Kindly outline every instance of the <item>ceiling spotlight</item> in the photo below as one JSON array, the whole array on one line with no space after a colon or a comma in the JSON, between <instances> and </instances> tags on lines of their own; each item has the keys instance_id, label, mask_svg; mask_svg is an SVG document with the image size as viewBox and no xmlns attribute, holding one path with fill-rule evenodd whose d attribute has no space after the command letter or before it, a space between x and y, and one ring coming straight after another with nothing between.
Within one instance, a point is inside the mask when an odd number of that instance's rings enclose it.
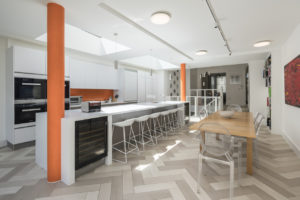
<instances>
[{"instance_id":1,"label":"ceiling spotlight","mask_svg":"<svg viewBox=\"0 0 300 200\"><path fill-rule=\"evenodd\" d=\"M207 54L207 50L199 50L198 52L197 50L195 54L198 55L203 55Z\"/></svg>"},{"instance_id":2,"label":"ceiling spotlight","mask_svg":"<svg viewBox=\"0 0 300 200\"><path fill-rule=\"evenodd\" d=\"M155 24L161 25L166 24L170 21L171 17L171 14L169 12L163 11L159 11L154 13L151 15L151 21L154 25Z\"/></svg>"},{"instance_id":3,"label":"ceiling spotlight","mask_svg":"<svg viewBox=\"0 0 300 200\"><path fill-rule=\"evenodd\" d=\"M256 47L262 47L267 46L271 44L271 41L269 40L263 40L265 41L260 41L255 43L253 46Z\"/></svg>"}]
</instances>

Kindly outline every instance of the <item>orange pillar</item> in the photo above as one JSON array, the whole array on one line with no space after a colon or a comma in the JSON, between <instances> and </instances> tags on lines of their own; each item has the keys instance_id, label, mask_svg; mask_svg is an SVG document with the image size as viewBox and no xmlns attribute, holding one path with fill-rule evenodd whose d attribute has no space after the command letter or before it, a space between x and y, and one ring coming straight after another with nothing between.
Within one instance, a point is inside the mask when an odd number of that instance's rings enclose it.
<instances>
[{"instance_id":1,"label":"orange pillar","mask_svg":"<svg viewBox=\"0 0 300 200\"><path fill-rule=\"evenodd\" d=\"M61 120L64 116L64 47L64 8L56 3L48 3L47 6L47 72L48 76L47 85L47 176L49 182L55 182L61 180Z\"/></svg>"},{"instance_id":2,"label":"orange pillar","mask_svg":"<svg viewBox=\"0 0 300 200\"><path fill-rule=\"evenodd\" d=\"M181 64L181 85L180 83L181 91L181 101L186 101L186 64L182 63L184 64Z\"/></svg>"}]
</instances>

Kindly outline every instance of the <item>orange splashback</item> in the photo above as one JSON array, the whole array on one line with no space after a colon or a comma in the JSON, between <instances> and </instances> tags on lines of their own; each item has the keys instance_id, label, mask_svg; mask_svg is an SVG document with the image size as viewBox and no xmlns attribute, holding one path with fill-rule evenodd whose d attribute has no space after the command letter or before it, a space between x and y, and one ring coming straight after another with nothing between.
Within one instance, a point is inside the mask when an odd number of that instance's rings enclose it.
<instances>
[{"instance_id":1,"label":"orange splashback","mask_svg":"<svg viewBox=\"0 0 300 200\"><path fill-rule=\"evenodd\" d=\"M113 90L103 89L72 89L71 87L70 92L70 96L82 96L82 101L101 101L109 99L110 97L113 98Z\"/></svg>"}]
</instances>

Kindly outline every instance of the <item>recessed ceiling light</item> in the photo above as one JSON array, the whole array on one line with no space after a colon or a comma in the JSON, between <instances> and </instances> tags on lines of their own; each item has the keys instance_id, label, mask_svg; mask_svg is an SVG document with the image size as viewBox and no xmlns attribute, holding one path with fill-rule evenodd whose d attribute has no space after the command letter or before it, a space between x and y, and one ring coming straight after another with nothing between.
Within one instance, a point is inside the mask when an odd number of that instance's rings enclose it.
<instances>
[{"instance_id":1,"label":"recessed ceiling light","mask_svg":"<svg viewBox=\"0 0 300 200\"><path fill-rule=\"evenodd\" d=\"M197 50L195 54L198 55L203 55L207 54L207 50L199 50L198 52Z\"/></svg>"},{"instance_id":2,"label":"recessed ceiling light","mask_svg":"<svg viewBox=\"0 0 300 200\"><path fill-rule=\"evenodd\" d=\"M262 47L267 46L271 44L271 41L269 40L263 40L265 41L260 41L255 43L253 46L256 47Z\"/></svg>"},{"instance_id":3,"label":"recessed ceiling light","mask_svg":"<svg viewBox=\"0 0 300 200\"><path fill-rule=\"evenodd\" d=\"M161 25L166 24L170 21L171 17L171 14L169 12L163 11L159 11L154 13L151 15L151 22L155 24Z\"/></svg>"}]
</instances>

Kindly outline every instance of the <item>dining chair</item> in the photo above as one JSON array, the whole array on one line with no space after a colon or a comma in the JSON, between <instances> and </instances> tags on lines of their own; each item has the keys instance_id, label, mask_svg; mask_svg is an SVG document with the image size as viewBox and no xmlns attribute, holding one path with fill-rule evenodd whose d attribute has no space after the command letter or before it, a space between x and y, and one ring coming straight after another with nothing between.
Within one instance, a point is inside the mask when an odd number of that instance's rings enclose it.
<instances>
[{"instance_id":1,"label":"dining chair","mask_svg":"<svg viewBox=\"0 0 300 200\"><path fill-rule=\"evenodd\" d=\"M254 140L253 138L253 146L254 160L254 164L257 168L259 167L258 164L259 163L258 159L257 142L257 137L260 135L260 129L265 119L265 118L261 113L257 113L254 120L254 125L256 137ZM238 154L242 154L242 145L247 142L246 138L236 137L235 138L238 144L234 146L237 147L238 147Z\"/></svg>"},{"instance_id":2,"label":"dining chair","mask_svg":"<svg viewBox=\"0 0 300 200\"><path fill-rule=\"evenodd\" d=\"M200 135L200 151L198 157L198 165L197 188L197 192L200 193L200 176L203 170L203 165L202 167L203 160L229 166L230 168L229 195L229 199L232 200L234 195L234 161L232 157L233 156L234 142L234 137L231 136L229 130L220 124L216 123L204 123L199 127ZM208 139L213 139L213 142L205 138L214 134L212 133L206 134L201 131L213 126L215 130L216 129L224 130L225 134L220 137L220 140L215 140L215 137L211 137Z\"/></svg>"},{"instance_id":3,"label":"dining chair","mask_svg":"<svg viewBox=\"0 0 300 200\"><path fill-rule=\"evenodd\" d=\"M199 112L199 116L200 120L201 120L207 117L208 116L208 112L206 108L204 107L202 107Z\"/></svg>"},{"instance_id":4,"label":"dining chair","mask_svg":"<svg viewBox=\"0 0 300 200\"><path fill-rule=\"evenodd\" d=\"M230 111L241 112L242 112L242 109L240 105L235 104L231 104L227 106L226 110Z\"/></svg>"}]
</instances>

